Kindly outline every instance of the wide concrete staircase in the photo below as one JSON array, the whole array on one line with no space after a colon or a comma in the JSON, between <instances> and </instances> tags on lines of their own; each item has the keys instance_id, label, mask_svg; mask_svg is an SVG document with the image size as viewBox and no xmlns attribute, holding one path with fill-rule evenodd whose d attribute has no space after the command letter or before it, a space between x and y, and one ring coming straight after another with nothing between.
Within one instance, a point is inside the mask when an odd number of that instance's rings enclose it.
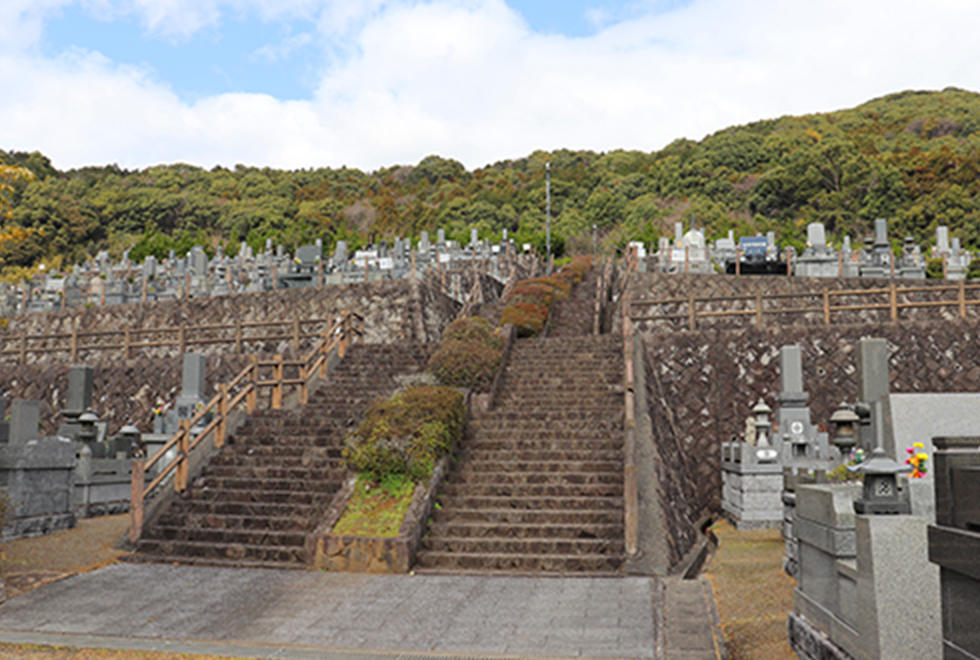
<instances>
[{"instance_id":1,"label":"wide concrete staircase","mask_svg":"<svg viewBox=\"0 0 980 660\"><path fill-rule=\"evenodd\" d=\"M424 371L433 347L424 344L397 345L354 345L325 383L311 396L308 404L294 411L261 410L253 414L193 483L189 489L144 530L132 560L244 566L304 567L306 562L305 537L315 528L345 474L341 452L346 434L359 424L372 400L390 397L405 381L404 377Z\"/></svg>"},{"instance_id":2,"label":"wide concrete staircase","mask_svg":"<svg viewBox=\"0 0 980 660\"><path fill-rule=\"evenodd\" d=\"M518 340L505 373L504 386L495 408L487 417L471 421L458 456L441 487L432 520L418 555L418 570L425 572L477 572L618 574L624 562L622 342L609 335Z\"/></svg>"},{"instance_id":3,"label":"wide concrete staircase","mask_svg":"<svg viewBox=\"0 0 980 660\"><path fill-rule=\"evenodd\" d=\"M549 337L578 337L591 335L593 331L593 320L595 316L595 304L597 283L602 273L597 269L591 269L585 276L582 281L574 286L568 299L556 303L550 323Z\"/></svg>"}]
</instances>

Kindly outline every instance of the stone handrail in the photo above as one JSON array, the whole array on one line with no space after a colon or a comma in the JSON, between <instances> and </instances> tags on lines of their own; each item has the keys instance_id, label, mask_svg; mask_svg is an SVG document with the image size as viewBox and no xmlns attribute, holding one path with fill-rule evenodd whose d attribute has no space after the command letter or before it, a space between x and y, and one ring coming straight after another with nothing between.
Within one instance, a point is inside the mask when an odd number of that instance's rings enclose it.
<instances>
[{"instance_id":1,"label":"stone handrail","mask_svg":"<svg viewBox=\"0 0 980 660\"><path fill-rule=\"evenodd\" d=\"M276 355L273 360L260 361L257 356L231 381L217 385L218 393L189 420L182 421L180 428L152 457L144 461L133 460L132 473L129 538L133 544L141 537L143 525L144 501L173 471L174 491L181 492L187 489L190 453L212 432L214 447L219 450L225 443L229 414L244 402L248 415L257 408L259 388L271 388L270 407L277 410L282 408L284 386L297 386L300 405L308 401L309 382L313 376L326 377L330 354L335 351L341 359L354 336L361 333L354 325L363 318L352 312L344 312L322 336L322 342L304 358L297 360L284 360L282 355ZM149 484L145 484L146 473L170 450L177 447L177 457L164 467ZM193 438L191 432L194 426L203 421L213 412L213 418ZM298 378L285 378L284 372L286 367L298 367ZM273 368L272 378L260 379L260 369ZM231 394L237 388L237 393Z\"/></svg>"}]
</instances>

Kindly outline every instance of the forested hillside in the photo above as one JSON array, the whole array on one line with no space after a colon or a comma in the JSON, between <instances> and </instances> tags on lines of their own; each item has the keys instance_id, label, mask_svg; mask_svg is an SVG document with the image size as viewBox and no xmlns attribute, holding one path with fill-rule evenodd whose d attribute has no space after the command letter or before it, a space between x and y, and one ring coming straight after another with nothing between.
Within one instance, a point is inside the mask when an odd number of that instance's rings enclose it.
<instances>
[{"instance_id":1,"label":"forested hillside","mask_svg":"<svg viewBox=\"0 0 980 660\"><path fill-rule=\"evenodd\" d=\"M184 253L194 242L235 253L242 239L258 248L268 236L291 248L321 237L328 249L341 237L354 246L376 239L411 236L443 226L452 237L467 239L472 226L484 237L497 237L504 227L516 233L520 241L542 244L545 218L545 162L552 163L552 209L557 246L573 251L591 249L591 227L595 223L608 249L632 239L654 241L678 219L693 219L713 239L732 229L743 236L773 229L780 239L801 249L807 223L822 220L835 241L848 234L859 239L869 232L875 217L886 217L895 242L908 235L930 243L936 224L945 224L972 249L980 245L980 94L949 88L941 92L905 92L876 99L850 110L769 120L723 129L699 141L677 140L657 153L569 151L542 152L469 171L452 159L432 155L413 166L395 166L370 173L348 168L287 171L241 166L208 170L184 164L161 165L131 172L113 165L58 172L41 153L0 152L0 164L23 166L34 174L33 180L11 180L6 197L10 211L3 233L16 240L0 240L0 259L8 274L42 260L73 263L106 248L117 256L130 247L134 258L175 248Z\"/></svg>"}]
</instances>

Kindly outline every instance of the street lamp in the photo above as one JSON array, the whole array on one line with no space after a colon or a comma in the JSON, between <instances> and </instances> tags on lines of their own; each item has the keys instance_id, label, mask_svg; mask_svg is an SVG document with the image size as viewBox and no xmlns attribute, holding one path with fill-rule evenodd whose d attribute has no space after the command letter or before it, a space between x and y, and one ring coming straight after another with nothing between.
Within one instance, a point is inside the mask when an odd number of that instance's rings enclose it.
<instances>
[{"instance_id":1,"label":"street lamp","mask_svg":"<svg viewBox=\"0 0 980 660\"><path fill-rule=\"evenodd\" d=\"M551 274L551 208L550 185L550 162L546 162L546 272L549 277Z\"/></svg>"}]
</instances>

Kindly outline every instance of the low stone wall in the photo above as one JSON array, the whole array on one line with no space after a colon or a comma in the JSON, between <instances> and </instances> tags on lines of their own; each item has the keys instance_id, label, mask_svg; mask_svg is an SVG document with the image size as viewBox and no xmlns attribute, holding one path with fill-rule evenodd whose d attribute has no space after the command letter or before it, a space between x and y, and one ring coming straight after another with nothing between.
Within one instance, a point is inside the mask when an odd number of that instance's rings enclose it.
<instances>
[{"instance_id":1,"label":"low stone wall","mask_svg":"<svg viewBox=\"0 0 980 660\"><path fill-rule=\"evenodd\" d=\"M975 392L980 390L980 350L976 320L952 320L933 323L895 323L830 326L792 326L764 329L711 330L644 335L648 401L658 459L658 476L673 553L690 546L690 528L705 512L721 512L720 443L742 434L752 406L761 396L772 406L779 388L778 353L781 346L797 344L802 348L804 381L815 424L826 424L841 401L854 401L857 393L855 348L862 337L882 337L889 343L891 392Z\"/></svg>"}]
</instances>

